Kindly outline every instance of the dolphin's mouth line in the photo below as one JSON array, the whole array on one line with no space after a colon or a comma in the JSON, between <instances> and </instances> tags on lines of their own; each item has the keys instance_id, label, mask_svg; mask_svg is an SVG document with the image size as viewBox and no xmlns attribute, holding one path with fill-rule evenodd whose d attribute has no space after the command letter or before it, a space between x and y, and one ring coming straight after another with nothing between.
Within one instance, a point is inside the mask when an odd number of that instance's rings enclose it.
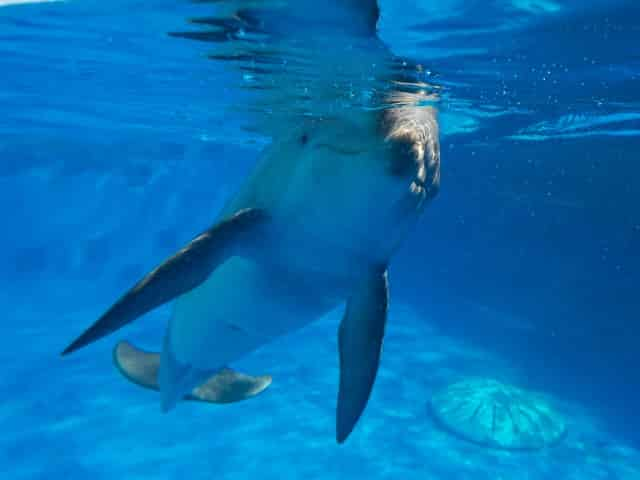
<instances>
[{"instance_id":1,"label":"dolphin's mouth line","mask_svg":"<svg viewBox=\"0 0 640 480\"><path fill-rule=\"evenodd\" d=\"M253 337L263 337L259 333L250 331L243 327L235 323L227 321L225 323L227 327L228 328L233 331L238 332L246 336Z\"/></svg>"},{"instance_id":2,"label":"dolphin's mouth line","mask_svg":"<svg viewBox=\"0 0 640 480\"><path fill-rule=\"evenodd\" d=\"M273 340L273 337L262 332L249 330L235 323L227 321L225 324L230 330L240 333L244 335L255 339L264 340L268 341Z\"/></svg>"},{"instance_id":3,"label":"dolphin's mouth line","mask_svg":"<svg viewBox=\"0 0 640 480\"><path fill-rule=\"evenodd\" d=\"M323 148L331 151L338 154L343 155L357 155L361 154L366 151L362 149L343 147L337 147L334 145L326 143L321 143L316 145L316 148Z\"/></svg>"}]
</instances>

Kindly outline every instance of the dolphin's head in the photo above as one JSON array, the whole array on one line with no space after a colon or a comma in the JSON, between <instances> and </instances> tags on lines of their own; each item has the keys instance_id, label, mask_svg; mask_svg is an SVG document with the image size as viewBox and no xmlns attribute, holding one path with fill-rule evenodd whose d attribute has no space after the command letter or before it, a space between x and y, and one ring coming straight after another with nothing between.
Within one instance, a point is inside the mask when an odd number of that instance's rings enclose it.
<instances>
[{"instance_id":1,"label":"dolphin's head","mask_svg":"<svg viewBox=\"0 0 640 480\"><path fill-rule=\"evenodd\" d=\"M387 168L390 175L404 182L410 182L411 192L427 200L433 198L439 190L440 178L440 161L439 128L437 118L437 112L433 106L405 105L387 109L384 113L383 125L385 141L391 152L387 159Z\"/></svg>"}]
</instances>

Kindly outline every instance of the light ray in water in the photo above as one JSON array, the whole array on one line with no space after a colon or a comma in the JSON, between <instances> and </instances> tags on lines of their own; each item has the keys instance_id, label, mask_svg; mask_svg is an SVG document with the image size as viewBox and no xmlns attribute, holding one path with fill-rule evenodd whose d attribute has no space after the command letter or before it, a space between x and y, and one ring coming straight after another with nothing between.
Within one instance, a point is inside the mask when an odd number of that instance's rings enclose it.
<instances>
[{"instance_id":1,"label":"light ray in water","mask_svg":"<svg viewBox=\"0 0 640 480\"><path fill-rule=\"evenodd\" d=\"M512 139L538 141L554 138L576 138L592 136L640 136L640 113L634 112L621 112L601 115L593 114L579 114L565 115L553 120L547 120L528 126L508 138Z\"/></svg>"},{"instance_id":2,"label":"light ray in water","mask_svg":"<svg viewBox=\"0 0 640 480\"><path fill-rule=\"evenodd\" d=\"M47 3L60 2L64 0L0 0L0 7L29 4L40 3Z\"/></svg>"}]
</instances>

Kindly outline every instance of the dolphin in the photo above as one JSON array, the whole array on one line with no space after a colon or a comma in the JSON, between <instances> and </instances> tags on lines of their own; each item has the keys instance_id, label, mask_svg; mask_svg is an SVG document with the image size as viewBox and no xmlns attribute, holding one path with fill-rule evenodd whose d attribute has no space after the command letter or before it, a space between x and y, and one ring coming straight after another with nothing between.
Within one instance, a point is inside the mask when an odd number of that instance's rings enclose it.
<instances>
[{"instance_id":1,"label":"dolphin","mask_svg":"<svg viewBox=\"0 0 640 480\"><path fill-rule=\"evenodd\" d=\"M324 68L318 71L316 106L323 111L321 115L304 115L271 128L272 140L243 184L229 200L211 226L141 279L62 352L67 355L117 330L164 303L174 300L173 312L165 332L157 374L161 408L166 412L237 360L278 337L307 325L341 304L346 304L338 333L340 375L336 417L336 441L345 442L365 409L378 371L389 304L388 265L440 186L439 131L436 106L424 104L430 98L422 92L404 93L388 88L381 100L385 108L329 108L325 100L331 97L332 76L339 75L332 67L349 70L370 63L370 55L383 55L375 33L379 10L374 0L343 0L315 15L314 25L321 33L349 34L354 42L371 42L372 47L348 62L349 51L313 54ZM296 41L301 34L311 45L319 46L315 30L299 24L309 16L299 2L278 2L273 12L265 7L240 9L226 22L208 19L216 28L213 39L217 41L220 27L234 29L240 21L246 35L253 27L271 35L280 46L288 39L286 26L298 25ZM200 32L181 36L198 39L210 38ZM271 91L264 94L268 102L276 98Z\"/></svg>"}]
</instances>

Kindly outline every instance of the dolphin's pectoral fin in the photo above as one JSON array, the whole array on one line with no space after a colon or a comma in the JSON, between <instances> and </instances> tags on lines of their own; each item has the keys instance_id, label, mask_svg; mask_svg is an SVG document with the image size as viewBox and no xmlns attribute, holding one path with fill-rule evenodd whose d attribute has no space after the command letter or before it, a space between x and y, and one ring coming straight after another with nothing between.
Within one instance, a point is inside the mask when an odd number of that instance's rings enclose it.
<instances>
[{"instance_id":1,"label":"dolphin's pectoral fin","mask_svg":"<svg viewBox=\"0 0 640 480\"><path fill-rule=\"evenodd\" d=\"M387 273L385 269L378 269L370 273L348 301L345 313L339 328L340 377L336 425L336 436L338 443L344 442L353 429L366 405L374 383L378 368L386 322L388 302L388 288Z\"/></svg>"},{"instance_id":2,"label":"dolphin's pectoral fin","mask_svg":"<svg viewBox=\"0 0 640 480\"><path fill-rule=\"evenodd\" d=\"M258 209L247 209L239 212L204 232L147 275L123 296L104 314L61 353L65 355L85 346L120 328L153 309L191 290L204 282L214 269L231 256L242 252L242 248L250 237L265 221L267 216L265 211Z\"/></svg>"},{"instance_id":3,"label":"dolphin's pectoral fin","mask_svg":"<svg viewBox=\"0 0 640 480\"><path fill-rule=\"evenodd\" d=\"M251 398L261 393L268 388L272 381L272 376L251 376L236 372L228 368L223 368L219 373L211 377L186 395L184 399L215 403L231 403ZM114 363L123 376L132 382L143 387L159 391L158 377L160 361L160 354L151 352L146 352L125 341L117 343L113 350Z\"/></svg>"}]
</instances>

